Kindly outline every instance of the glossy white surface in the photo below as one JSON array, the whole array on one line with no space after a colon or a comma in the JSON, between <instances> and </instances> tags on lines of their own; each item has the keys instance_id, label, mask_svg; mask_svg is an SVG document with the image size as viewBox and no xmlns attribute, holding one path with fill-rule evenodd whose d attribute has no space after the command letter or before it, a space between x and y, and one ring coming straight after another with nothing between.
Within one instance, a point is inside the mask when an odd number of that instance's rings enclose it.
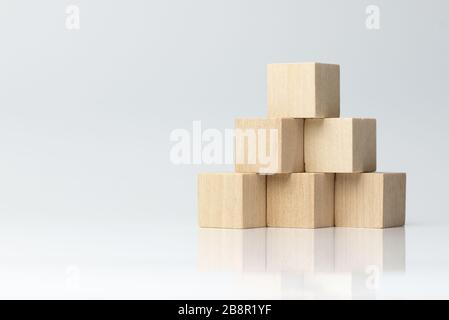
<instances>
[{"instance_id":1,"label":"glossy white surface","mask_svg":"<svg viewBox=\"0 0 449 320\"><path fill-rule=\"evenodd\" d=\"M126 299L167 298L193 299L246 298L281 299L424 298L449 298L449 256L447 248L449 233L448 227L428 226L412 226L383 230L345 229L341 228L313 230L287 229L219 230L192 227L167 229L147 223L135 223L117 220L108 222L80 221L46 223L33 221L11 223L0 227L0 298L122 298Z\"/></svg>"},{"instance_id":2,"label":"glossy white surface","mask_svg":"<svg viewBox=\"0 0 449 320\"><path fill-rule=\"evenodd\" d=\"M275 0L253 1L230 0L112 1L1 0L0 5L0 277L0 298L437 298L449 298L449 202L447 198L449 175L449 101L448 86L449 64L449 0L344 1L314 0L281 1ZM407 228L389 231L297 230L202 231L197 229L196 176L202 171L233 171L232 165L176 165L170 161L170 134L178 128L192 132L193 121L201 121L203 129L233 129L235 117L266 117L266 65L270 62L318 61L341 64L341 116L377 118L377 171L407 172ZM65 29L67 4L79 5L81 26L79 31ZM367 5L380 5L380 30L366 28Z\"/></svg>"}]
</instances>

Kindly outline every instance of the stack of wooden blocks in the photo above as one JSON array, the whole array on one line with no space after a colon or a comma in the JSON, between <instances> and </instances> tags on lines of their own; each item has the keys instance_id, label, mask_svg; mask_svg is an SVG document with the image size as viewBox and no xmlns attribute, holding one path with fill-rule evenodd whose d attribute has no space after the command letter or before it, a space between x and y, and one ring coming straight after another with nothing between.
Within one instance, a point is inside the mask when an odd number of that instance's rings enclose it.
<instances>
[{"instance_id":1,"label":"stack of wooden blocks","mask_svg":"<svg viewBox=\"0 0 449 320\"><path fill-rule=\"evenodd\" d=\"M198 178L199 227L224 228L287 227L298 228L347 227L382 228L401 226L405 223L405 197L406 173L386 173L376 172L376 119L340 118L340 65L316 63L293 63L289 64L271 64L267 66L268 119L236 119L235 124L236 133L235 150L236 165L234 173L201 173ZM265 155L271 152L276 165L261 160L261 145ZM252 140L246 139L250 130L256 130L264 133L254 135ZM258 157L250 157L250 151L256 153ZM266 133L275 132L275 136Z\"/></svg>"}]
</instances>

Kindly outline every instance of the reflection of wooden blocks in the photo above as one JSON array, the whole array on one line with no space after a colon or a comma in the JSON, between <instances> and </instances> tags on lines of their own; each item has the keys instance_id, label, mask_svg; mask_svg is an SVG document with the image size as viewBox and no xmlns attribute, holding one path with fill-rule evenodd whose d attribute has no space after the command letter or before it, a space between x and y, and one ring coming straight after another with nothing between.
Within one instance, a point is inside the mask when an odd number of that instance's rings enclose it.
<instances>
[{"instance_id":1,"label":"reflection of wooden blocks","mask_svg":"<svg viewBox=\"0 0 449 320\"><path fill-rule=\"evenodd\" d=\"M337 174L335 184L335 225L338 227L350 227L383 228L401 226L405 223L406 178L405 173L379 173L342 174Z\"/></svg>"},{"instance_id":2,"label":"reflection of wooden blocks","mask_svg":"<svg viewBox=\"0 0 449 320\"><path fill-rule=\"evenodd\" d=\"M235 168L237 172L270 173L293 172L304 172L303 145L303 119L236 119L235 124L235 155L236 163Z\"/></svg>"},{"instance_id":3,"label":"reflection of wooden blocks","mask_svg":"<svg viewBox=\"0 0 449 320\"><path fill-rule=\"evenodd\" d=\"M198 266L201 271L216 271L235 272L248 271L252 272L256 271L265 272L266 266L266 229L260 227L259 229L241 230L215 229L199 229Z\"/></svg>"},{"instance_id":4,"label":"reflection of wooden blocks","mask_svg":"<svg viewBox=\"0 0 449 320\"><path fill-rule=\"evenodd\" d=\"M339 65L316 63L288 63L284 64L268 64L267 69L268 107L268 114L270 118L326 118L339 117L340 111L340 70Z\"/></svg>"},{"instance_id":5,"label":"reflection of wooden blocks","mask_svg":"<svg viewBox=\"0 0 449 320\"><path fill-rule=\"evenodd\" d=\"M392 271L401 272L405 271L405 228L379 229L336 228L335 233L335 272L363 272Z\"/></svg>"},{"instance_id":6,"label":"reflection of wooden blocks","mask_svg":"<svg viewBox=\"0 0 449 320\"><path fill-rule=\"evenodd\" d=\"M267 271L272 272L334 272L334 228L329 228L316 230L283 228L269 228L267 231Z\"/></svg>"},{"instance_id":7,"label":"reflection of wooden blocks","mask_svg":"<svg viewBox=\"0 0 449 320\"><path fill-rule=\"evenodd\" d=\"M309 228L334 227L334 174L328 173L294 173L267 176L267 225L270 227L286 227Z\"/></svg>"},{"instance_id":8,"label":"reflection of wooden blocks","mask_svg":"<svg viewBox=\"0 0 449 320\"><path fill-rule=\"evenodd\" d=\"M304 148L305 170L307 172L368 172L376 170L376 119L337 118L331 119L309 119L305 120L304 136Z\"/></svg>"},{"instance_id":9,"label":"reflection of wooden blocks","mask_svg":"<svg viewBox=\"0 0 449 320\"><path fill-rule=\"evenodd\" d=\"M204 173L199 175L198 180L198 197L199 223L200 227L223 228L241 228L266 227L266 180L265 176L255 174L243 173Z\"/></svg>"}]
</instances>

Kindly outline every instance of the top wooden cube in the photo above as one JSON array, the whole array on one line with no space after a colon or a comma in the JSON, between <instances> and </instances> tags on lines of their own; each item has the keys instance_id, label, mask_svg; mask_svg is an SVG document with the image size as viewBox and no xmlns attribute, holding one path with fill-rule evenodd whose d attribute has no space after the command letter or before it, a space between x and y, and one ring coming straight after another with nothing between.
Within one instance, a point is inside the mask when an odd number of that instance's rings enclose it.
<instances>
[{"instance_id":1,"label":"top wooden cube","mask_svg":"<svg viewBox=\"0 0 449 320\"><path fill-rule=\"evenodd\" d=\"M340 65L316 63L289 63L287 64L268 64L267 69L268 107L268 116L271 118L332 118L339 117L340 113Z\"/></svg>"}]
</instances>

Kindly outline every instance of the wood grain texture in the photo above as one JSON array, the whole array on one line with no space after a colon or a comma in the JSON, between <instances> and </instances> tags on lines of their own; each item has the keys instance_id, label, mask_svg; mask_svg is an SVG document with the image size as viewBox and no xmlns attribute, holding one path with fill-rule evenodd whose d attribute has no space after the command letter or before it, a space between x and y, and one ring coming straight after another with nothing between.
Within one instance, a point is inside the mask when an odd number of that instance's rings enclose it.
<instances>
[{"instance_id":1,"label":"wood grain texture","mask_svg":"<svg viewBox=\"0 0 449 320\"><path fill-rule=\"evenodd\" d=\"M325 119L306 119L304 127L304 150L305 172L331 172L340 173L363 172L370 172L376 170L376 119L339 118L329 118Z\"/></svg>"},{"instance_id":2,"label":"wood grain texture","mask_svg":"<svg viewBox=\"0 0 449 320\"><path fill-rule=\"evenodd\" d=\"M266 227L266 177L257 174L243 173L203 173L198 175L198 200L199 222L200 227L223 228L243 228Z\"/></svg>"},{"instance_id":3,"label":"wood grain texture","mask_svg":"<svg viewBox=\"0 0 449 320\"><path fill-rule=\"evenodd\" d=\"M271 118L316 118L339 117L340 113L340 70L339 65L318 63L313 62L309 63L295 63L271 64L267 65L268 115Z\"/></svg>"},{"instance_id":4,"label":"wood grain texture","mask_svg":"<svg viewBox=\"0 0 449 320\"><path fill-rule=\"evenodd\" d=\"M267 225L271 227L311 228L334 227L334 174L326 173L294 173L290 174L280 174L267 177Z\"/></svg>"},{"instance_id":5,"label":"wood grain texture","mask_svg":"<svg viewBox=\"0 0 449 320\"><path fill-rule=\"evenodd\" d=\"M404 225L405 221L406 181L406 173L377 173L336 174L335 183L335 226L340 227L384 228L400 226Z\"/></svg>"},{"instance_id":6,"label":"wood grain texture","mask_svg":"<svg viewBox=\"0 0 449 320\"><path fill-rule=\"evenodd\" d=\"M304 119L235 119L236 136L235 145L235 156L236 160L235 169L236 172L258 173L273 173L304 172L304 158L303 154L304 146ZM272 136L272 130L276 130L276 135ZM262 136L265 140L260 140ZM255 157L250 156L252 153Z\"/></svg>"}]
</instances>

